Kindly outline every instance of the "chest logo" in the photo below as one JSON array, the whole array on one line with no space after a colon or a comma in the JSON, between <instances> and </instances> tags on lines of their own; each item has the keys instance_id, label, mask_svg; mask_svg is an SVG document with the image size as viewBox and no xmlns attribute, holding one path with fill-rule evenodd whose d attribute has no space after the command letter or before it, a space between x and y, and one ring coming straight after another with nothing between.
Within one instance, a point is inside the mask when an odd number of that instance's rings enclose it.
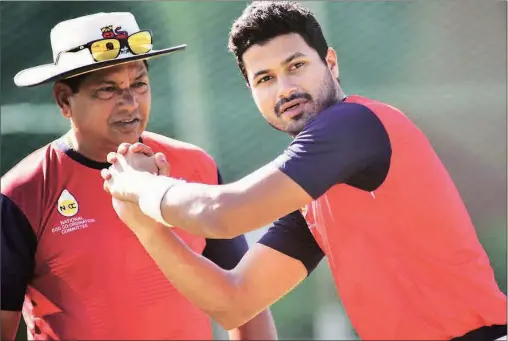
<instances>
[{"instance_id":1,"label":"chest logo","mask_svg":"<svg viewBox=\"0 0 508 341\"><path fill-rule=\"evenodd\" d=\"M71 217L77 214L79 210L79 205L77 201L73 195L68 191L66 189L64 190L63 190L58 200L58 212L62 215L66 217Z\"/></svg>"}]
</instances>

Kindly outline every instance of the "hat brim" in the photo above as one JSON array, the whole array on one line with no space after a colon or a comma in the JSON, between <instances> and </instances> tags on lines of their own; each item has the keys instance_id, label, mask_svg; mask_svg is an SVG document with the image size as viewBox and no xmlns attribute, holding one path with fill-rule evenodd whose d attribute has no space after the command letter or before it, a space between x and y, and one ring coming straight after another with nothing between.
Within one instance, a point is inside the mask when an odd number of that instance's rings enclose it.
<instances>
[{"instance_id":1,"label":"hat brim","mask_svg":"<svg viewBox=\"0 0 508 341\"><path fill-rule=\"evenodd\" d=\"M159 50L153 50L145 54L128 56L111 60L75 67L69 70L63 69L57 65L53 64L47 64L34 67L20 71L14 78L14 83L19 87L31 87L50 82L54 82L62 79L74 77L83 74L110 67L130 62L144 60L163 55L168 54L185 49L188 46L185 44Z\"/></svg>"}]
</instances>

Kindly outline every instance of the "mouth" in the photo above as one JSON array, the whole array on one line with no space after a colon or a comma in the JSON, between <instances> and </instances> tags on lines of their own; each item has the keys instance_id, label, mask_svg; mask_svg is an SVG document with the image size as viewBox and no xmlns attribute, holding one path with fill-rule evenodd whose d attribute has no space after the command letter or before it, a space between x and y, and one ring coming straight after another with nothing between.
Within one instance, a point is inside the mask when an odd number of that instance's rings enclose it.
<instances>
[{"instance_id":1,"label":"mouth","mask_svg":"<svg viewBox=\"0 0 508 341\"><path fill-rule=\"evenodd\" d=\"M291 101L287 103L282 106L280 112L280 116L283 116L287 118L292 118L302 113L304 105L307 103L307 99L299 99L297 100Z\"/></svg>"},{"instance_id":2,"label":"mouth","mask_svg":"<svg viewBox=\"0 0 508 341\"><path fill-rule=\"evenodd\" d=\"M138 127L141 121L140 119L136 118L128 118L130 119L125 119L117 121L116 120L113 124L116 128L126 132L136 128Z\"/></svg>"},{"instance_id":3,"label":"mouth","mask_svg":"<svg viewBox=\"0 0 508 341\"><path fill-rule=\"evenodd\" d=\"M136 123L140 122L140 119L136 118L128 118L130 119L125 119L114 122L114 124L127 125L135 124Z\"/></svg>"}]
</instances>

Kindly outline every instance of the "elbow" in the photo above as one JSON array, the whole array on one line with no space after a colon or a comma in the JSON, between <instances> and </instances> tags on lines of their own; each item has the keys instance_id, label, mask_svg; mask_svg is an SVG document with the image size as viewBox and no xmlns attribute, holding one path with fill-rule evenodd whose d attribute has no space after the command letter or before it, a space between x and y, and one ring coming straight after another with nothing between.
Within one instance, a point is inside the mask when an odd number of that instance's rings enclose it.
<instances>
[{"instance_id":1,"label":"elbow","mask_svg":"<svg viewBox=\"0 0 508 341\"><path fill-rule=\"evenodd\" d=\"M223 312L219 314L215 314L214 318L217 323L224 329L228 331L233 329L238 328L246 324L254 316L250 316L244 313L241 308L236 307Z\"/></svg>"},{"instance_id":2,"label":"elbow","mask_svg":"<svg viewBox=\"0 0 508 341\"><path fill-rule=\"evenodd\" d=\"M214 319L216 320L216 321L224 330L229 331L233 329L238 328L244 324L239 320L236 319L232 317L228 317L224 316L224 317Z\"/></svg>"},{"instance_id":3,"label":"elbow","mask_svg":"<svg viewBox=\"0 0 508 341\"><path fill-rule=\"evenodd\" d=\"M205 312L210 316L223 328L228 331L242 326L253 318L256 314L248 303L247 296L241 288L241 283L233 279L235 283L228 290L227 296L222 294L220 308L216 306L217 309L206 311Z\"/></svg>"},{"instance_id":4,"label":"elbow","mask_svg":"<svg viewBox=\"0 0 508 341\"><path fill-rule=\"evenodd\" d=\"M207 220L204 224L209 232L208 231L209 238L218 239L232 239L238 236L243 233L238 231L238 224L236 224L227 217L227 215L219 212L214 218Z\"/></svg>"},{"instance_id":5,"label":"elbow","mask_svg":"<svg viewBox=\"0 0 508 341\"><path fill-rule=\"evenodd\" d=\"M208 238L215 239L231 239L237 236L234 231L229 225L227 217L220 210L216 209L209 208L196 216L196 226L200 229L205 231L204 235Z\"/></svg>"},{"instance_id":6,"label":"elbow","mask_svg":"<svg viewBox=\"0 0 508 341\"><path fill-rule=\"evenodd\" d=\"M199 217L199 224L206 229L208 238L219 239L231 239L243 234L243 219L236 219L235 215L235 211L237 208L231 195L225 194L218 191L212 197L211 201L203 207L203 209L197 217Z\"/></svg>"}]
</instances>

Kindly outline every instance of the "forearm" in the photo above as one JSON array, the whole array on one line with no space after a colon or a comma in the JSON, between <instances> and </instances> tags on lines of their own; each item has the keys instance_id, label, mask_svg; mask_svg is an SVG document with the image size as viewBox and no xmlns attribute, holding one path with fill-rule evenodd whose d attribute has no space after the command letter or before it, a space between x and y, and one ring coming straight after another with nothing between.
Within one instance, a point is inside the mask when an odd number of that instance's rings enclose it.
<instances>
[{"instance_id":1,"label":"forearm","mask_svg":"<svg viewBox=\"0 0 508 341\"><path fill-rule=\"evenodd\" d=\"M264 225L258 222L259 218L257 211L245 203L245 198L240 187L234 184L220 186L197 183L186 183L175 179L150 175L146 185L139 195L139 206L145 214L167 225L176 226L193 234L216 239L227 239L235 237L256 228Z\"/></svg>"},{"instance_id":2,"label":"forearm","mask_svg":"<svg viewBox=\"0 0 508 341\"><path fill-rule=\"evenodd\" d=\"M271 313L269 309L267 309L262 312L243 325L239 327L233 329L229 331L230 340L277 340L277 332L275 324Z\"/></svg>"},{"instance_id":3,"label":"forearm","mask_svg":"<svg viewBox=\"0 0 508 341\"><path fill-rule=\"evenodd\" d=\"M210 186L205 184L191 183L183 183L170 188L166 193L163 198L160 205L161 213L164 221L174 226L177 226L191 233L209 238L225 238L229 237L226 229L220 227L224 210L224 206L221 200L222 195L220 186Z\"/></svg>"},{"instance_id":4,"label":"forearm","mask_svg":"<svg viewBox=\"0 0 508 341\"><path fill-rule=\"evenodd\" d=\"M238 282L235 278L233 273L222 269L211 261L189 249L179 237L170 230L159 225L159 228L137 232L137 236L141 243L170 282L195 305L200 308L227 329L233 328L237 316L242 316L240 310L242 305L236 302L240 295Z\"/></svg>"},{"instance_id":5,"label":"forearm","mask_svg":"<svg viewBox=\"0 0 508 341\"><path fill-rule=\"evenodd\" d=\"M1 340L7 340L5 341L15 340L15 339L19 325L20 318L21 316L21 312L11 311L2 310L0 316L1 326L0 324L1 330Z\"/></svg>"},{"instance_id":6,"label":"forearm","mask_svg":"<svg viewBox=\"0 0 508 341\"><path fill-rule=\"evenodd\" d=\"M304 205L312 200L308 194L284 174L269 165L235 182L222 186L193 183L182 183L175 179L155 176L151 174L139 197L139 204L144 213L156 220L208 238L229 239L262 227Z\"/></svg>"},{"instance_id":7,"label":"forearm","mask_svg":"<svg viewBox=\"0 0 508 341\"><path fill-rule=\"evenodd\" d=\"M176 226L193 234L209 238L224 239L228 238L227 227L222 229L220 221L225 220L222 213L226 211L222 202L224 186L214 186L198 183L188 183L172 178L144 173L139 173L133 181L144 183L143 187L139 189L137 203L144 214L161 223L171 226Z\"/></svg>"}]
</instances>

